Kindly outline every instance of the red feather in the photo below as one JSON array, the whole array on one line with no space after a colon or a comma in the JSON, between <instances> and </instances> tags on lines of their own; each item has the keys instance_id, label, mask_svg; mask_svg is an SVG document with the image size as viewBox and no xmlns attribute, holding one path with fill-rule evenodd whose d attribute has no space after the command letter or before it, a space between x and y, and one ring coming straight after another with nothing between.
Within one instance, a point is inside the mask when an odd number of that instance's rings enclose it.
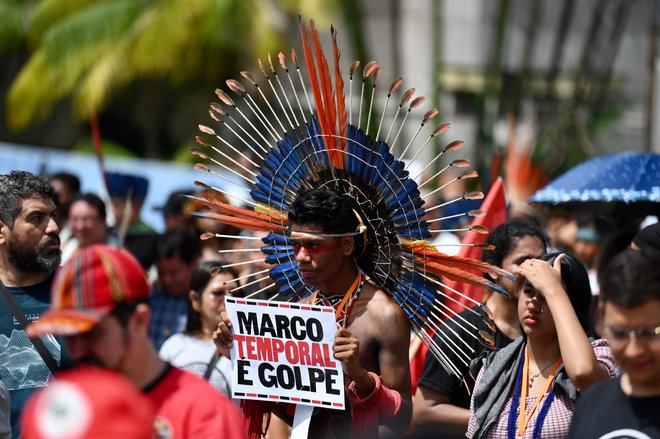
<instances>
[{"instance_id":1,"label":"red feather","mask_svg":"<svg viewBox=\"0 0 660 439\"><path fill-rule=\"evenodd\" d=\"M432 261L441 264L445 266L457 268L461 270L477 270L485 273L489 273L507 277L512 276L509 272L500 268L476 259L455 255L451 256L440 252L434 251L424 244L418 243L409 243L404 245L417 257L425 261Z\"/></svg>"},{"instance_id":2,"label":"red feather","mask_svg":"<svg viewBox=\"0 0 660 439\"><path fill-rule=\"evenodd\" d=\"M270 219L265 221L258 220L251 218L250 219L237 217L210 212L202 212L200 216L216 220L222 223L242 229L257 231L277 231L281 232L285 230L285 226L281 222L277 222Z\"/></svg>"},{"instance_id":3,"label":"red feather","mask_svg":"<svg viewBox=\"0 0 660 439\"><path fill-rule=\"evenodd\" d=\"M322 95L324 116L330 130L324 134L336 134L336 110L331 79L326 58L324 54L322 45L319 39L318 32L315 27L314 21L310 19L310 31L316 59L321 87L321 91Z\"/></svg>"},{"instance_id":4,"label":"red feather","mask_svg":"<svg viewBox=\"0 0 660 439\"><path fill-rule=\"evenodd\" d=\"M328 131L325 125L325 121L322 114L322 99L315 66L307 34L307 31L301 17L299 17L299 26L301 34L305 64L307 69L311 87L312 89L317 110L317 114L319 114L319 122L324 133ZM322 138L323 143L325 144L325 138Z\"/></svg>"},{"instance_id":5,"label":"red feather","mask_svg":"<svg viewBox=\"0 0 660 439\"><path fill-rule=\"evenodd\" d=\"M491 282L480 276L461 270L461 269L448 266L436 262L424 261L420 258L417 260L424 265L425 269L440 277L457 281L465 282L480 286L485 287L490 289Z\"/></svg>"},{"instance_id":6,"label":"red feather","mask_svg":"<svg viewBox=\"0 0 660 439\"><path fill-rule=\"evenodd\" d=\"M323 101L321 105L317 104L319 116L324 120L324 134L331 137L334 141L325 143L331 160L334 166L338 168L343 168L343 154L334 150L337 146L336 141L337 127L335 98L327 60L324 54L322 46L313 20L310 20L310 31L315 53L320 83L321 95Z\"/></svg>"},{"instance_id":7,"label":"red feather","mask_svg":"<svg viewBox=\"0 0 660 439\"><path fill-rule=\"evenodd\" d=\"M214 198L202 196L189 196L189 198L199 202L214 210L225 213L232 216L248 220L253 219L263 221L273 221L281 223L286 223L287 219L286 216L276 217L256 212L250 209L241 208L224 203Z\"/></svg>"},{"instance_id":8,"label":"red feather","mask_svg":"<svg viewBox=\"0 0 660 439\"><path fill-rule=\"evenodd\" d=\"M332 32L332 39L334 59L335 86L336 90L337 116L338 114L340 135L345 139L347 136L347 123L348 125L347 114L345 104L344 85L343 78L340 67L340 52L338 47L336 30L333 27ZM346 148L346 142L342 140L341 145L342 150Z\"/></svg>"}]
</instances>

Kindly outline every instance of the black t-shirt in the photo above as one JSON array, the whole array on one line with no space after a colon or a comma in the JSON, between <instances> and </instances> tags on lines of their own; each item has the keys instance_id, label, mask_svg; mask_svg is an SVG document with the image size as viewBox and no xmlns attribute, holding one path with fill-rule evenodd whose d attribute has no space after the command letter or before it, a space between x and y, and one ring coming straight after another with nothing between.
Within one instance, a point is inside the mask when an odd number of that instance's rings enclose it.
<instances>
[{"instance_id":1,"label":"black t-shirt","mask_svg":"<svg viewBox=\"0 0 660 439\"><path fill-rule=\"evenodd\" d=\"M471 328L467 331L462 328L468 325L456 316L447 321L433 338L441 350L460 372L466 383L446 371L431 352L427 354L418 385L443 394L450 397L449 404L468 409L470 405L470 394L474 386L474 378L470 376L469 369L470 360L477 358L480 354L488 349L471 335L478 336L477 331ZM481 316L470 310L464 310L459 315L477 328L489 331ZM465 341L474 351L466 361L468 365L463 364L459 357L451 350L456 348L449 340L458 346L464 351L468 351L461 340ZM495 348L502 348L513 341L497 329L495 336ZM479 313L479 307L472 308Z\"/></svg>"},{"instance_id":2,"label":"black t-shirt","mask_svg":"<svg viewBox=\"0 0 660 439\"><path fill-rule=\"evenodd\" d=\"M599 383L589 389L578 399L568 436L568 438L581 439L598 438L619 439L628 438L635 439L660 438L660 395L651 397L632 397L627 395L621 390L620 377Z\"/></svg>"}]
</instances>

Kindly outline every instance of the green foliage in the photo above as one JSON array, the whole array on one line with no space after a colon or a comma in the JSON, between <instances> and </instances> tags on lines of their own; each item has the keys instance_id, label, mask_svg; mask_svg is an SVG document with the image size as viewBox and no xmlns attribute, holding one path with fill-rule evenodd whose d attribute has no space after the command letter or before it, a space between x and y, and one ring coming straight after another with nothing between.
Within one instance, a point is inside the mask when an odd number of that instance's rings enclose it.
<instances>
[{"instance_id":1,"label":"green foliage","mask_svg":"<svg viewBox=\"0 0 660 439\"><path fill-rule=\"evenodd\" d=\"M134 158L138 155L121 145L105 139L103 141L103 151L105 156ZM90 138L86 138L79 141L72 149L72 151L77 152L90 153L95 154L95 150L93 142Z\"/></svg>"},{"instance_id":2,"label":"green foliage","mask_svg":"<svg viewBox=\"0 0 660 439\"><path fill-rule=\"evenodd\" d=\"M0 52L6 51L17 47L24 39L25 30L24 17L28 12L33 1L22 0L5 0L0 2L0 36Z\"/></svg>"},{"instance_id":3,"label":"green foliage","mask_svg":"<svg viewBox=\"0 0 660 439\"><path fill-rule=\"evenodd\" d=\"M30 42L33 47L37 47L40 43L45 33L50 29L70 16L96 4L105 2L108 0L70 0L66 1L58 0L42 0L33 8L28 35ZM138 4L140 2L136 1L134 3Z\"/></svg>"},{"instance_id":4,"label":"green foliage","mask_svg":"<svg viewBox=\"0 0 660 439\"><path fill-rule=\"evenodd\" d=\"M589 131L595 135L603 133L613 128L615 124L619 122L626 105L621 100L597 107L589 123Z\"/></svg>"},{"instance_id":5,"label":"green foliage","mask_svg":"<svg viewBox=\"0 0 660 439\"><path fill-rule=\"evenodd\" d=\"M179 148L175 153L171 159L172 161L182 163L195 163L198 161L198 157L197 157L191 153L190 148L196 145L192 142L188 142Z\"/></svg>"},{"instance_id":6,"label":"green foliage","mask_svg":"<svg viewBox=\"0 0 660 439\"><path fill-rule=\"evenodd\" d=\"M267 53L283 46L283 22L274 21L269 13L274 7L271 3L253 0L44 0L33 6L27 34L34 52L13 83L7 97L8 123L15 130L23 129L38 118L48 116L56 102L68 96L72 97L75 114L79 119L87 119L92 113L101 111L116 92L127 85L146 78L166 79L174 87L203 83L215 86L227 74L228 66L247 57L266 57ZM20 35L17 19L19 12L12 10L0 17L0 31Z\"/></svg>"}]
</instances>

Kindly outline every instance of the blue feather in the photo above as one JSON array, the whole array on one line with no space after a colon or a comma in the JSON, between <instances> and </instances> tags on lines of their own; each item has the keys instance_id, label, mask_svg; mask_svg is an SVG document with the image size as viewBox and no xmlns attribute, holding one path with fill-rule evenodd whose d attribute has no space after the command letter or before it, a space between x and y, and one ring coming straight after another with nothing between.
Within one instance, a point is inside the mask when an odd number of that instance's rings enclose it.
<instances>
[{"instance_id":1,"label":"blue feather","mask_svg":"<svg viewBox=\"0 0 660 439\"><path fill-rule=\"evenodd\" d=\"M392 221L397 224L404 222L408 222L413 220L417 220L423 218L425 214L425 209L415 209L417 210L412 210L402 213L397 214L392 216Z\"/></svg>"},{"instance_id":2,"label":"blue feather","mask_svg":"<svg viewBox=\"0 0 660 439\"><path fill-rule=\"evenodd\" d=\"M288 245L268 245L261 247L261 251L266 254L271 254L283 252L292 252L293 248L292 246Z\"/></svg>"},{"instance_id":3,"label":"blue feather","mask_svg":"<svg viewBox=\"0 0 660 439\"><path fill-rule=\"evenodd\" d=\"M278 264L290 261L294 259L294 255L293 252L282 252L278 253L268 254L265 259L266 263L274 265L274 264Z\"/></svg>"},{"instance_id":4,"label":"blue feather","mask_svg":"<svg viewBox=\"0 0 660 439\"><path fill-rule=\"evenodd\" d=\"M267 205L273 208L273 205L279 209L286 210L288 206L281 202L274 200L267 195L257 190L252 190L250 193L251 197L256 201Z\"/></svg>"},{"instance_id":5,"label":"blue feather","mask_svg":"<svg viewBox=\"0 0 660 439\"><path fill-rule=\"evenodd\" d=\"M287 246L291 244L291 241L289 237L285 235L276 233L271 233L260 239L265 244L269 244Z\"/></svg>"},{"instance_id":6,"label":"blue feather","mask_svg":"<svg viewBox=\"0 0 660 439\"><path fill-rule=\"evenodd\" d=\"M270 187L263 183L258 182L255 185L257 189L261 191L265 195L270 194L271 198L280 204L284 204L286 198L283 192L278 188L274 186Z\"/></svg>"},{"instance_id":7,"label":"blue feather","mask_svg":"<svg viewBox=\"0 0 660 439\"><path fill-rule=\"evenodd\" d=\"M279 276L287 272L292 271L297 274L297 264L296 260L291 262L288 262L277 266L270 269L269 273L270 277L274 279L274 278Z\"/></svg>"},{"instance_id":8,"label":"blue feather","mask_svg":"<svg viewBox=\"0 0 660 439\"><path fill-rule=\"evenodd\" d=\"M406 239L413 239L417 240L422 239L429 238L433 235L428 231L428 222L424 221L415 221L407 224L395 227L395 229L398 235Z\"/></svg>"},{"instance_id":9,"label":"blue feather","mask_svg":"<svg viewBox=\"0 0 660 439\"><path fill-rule=\"evenodd\" d=\"M407 211L412 210L420 209L424 205L424 201L419 197L414 197L416 198L404 200L400 200L400 205L393 209L392 214L396 215L407 212Z\"/></svg>"}]
</instances>

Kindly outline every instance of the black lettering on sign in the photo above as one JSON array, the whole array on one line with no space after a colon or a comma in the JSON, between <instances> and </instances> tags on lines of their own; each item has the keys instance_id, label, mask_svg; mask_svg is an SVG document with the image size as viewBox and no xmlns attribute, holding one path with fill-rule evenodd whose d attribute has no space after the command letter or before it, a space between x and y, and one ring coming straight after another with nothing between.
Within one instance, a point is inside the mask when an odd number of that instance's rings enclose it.
<instances>
[{"instance_id":1,"label":"black lettering on sign","mask_svg":"<svg viewBox=\"0 0 660 439\"><path fill-rule=\"evenodd\" d=\"M249 372L245 369L250 366L250 362L245 360L237 360L238 376L237 380L238 384L245 385L252 385L253 381L247 378L246 376Z\"/></svg>"},{"instance_id":2,"label":"black lettering on sign","mask_svg":"<svg viewBox=\"0 0 660 439\"><path fill-rule=\"evenodd\" d=\"M287 316L283 315L275 315L275 319L277 331L277 338L284 338L291 339L291 334L289 328L289 320Z\"/></svg>"},{"instance_id":3,"label":"black lettering on sign","mask_svg":"<svg viewBox=\"0 0 660 439\"><path fill-rule=\"evenodd\" d=\"M279 365L277 369L277 378L279 383L282 388L290 390L294 388L295 384L295 380L293 372L290 368L283 365Z\"/></svg>"},{"instance_id":4,"label":"black lettering on sign","mask_svg":"<svg viewBox=\"0 0 660 439\"><path fill-rule=\"evenodd\" d=\"M276 337L276 333L272 322L268 314L263 314L262 317L261 322L261 326L259 330L259 335L263 336L267 333L272 337Z\"/></svg>"},{"instance_id":5,"label":"black lettering on sign","mask_svg":"<svg viewBox=\"0 0 660 439\"><path fill-rule=\"evenodd\" d=\"M250 312L246 313L242 311L237 311L237 315L239 327L240 328L239 332L243 334L254 335L259 335L259 328L257 322L257 317L256 313Z\"/></svg>"},{"instance_id":6,"label":"black lettering on sign","mask_svg":"<svg viewBox=\"0 0 660 439\"><path fill-rule=\"evenodd\" d=\"M325 376L323 369L310 367L308 371L309 375L310 385L312 392L316 392L317 383L323 383Z\"/></svg>"},{"instance_id":7,"label":"black lettering on sign","mask_svg":"<svg viewBox=\"0 0 660 439\"><path fill-rule=\"evenodd\" d=\"M326 388L326 393L329 394L340 395L340 389L333 386L337 384L336 380L338 375L338 371L334 369L325 369L326 376L325 380Z\"/></svg>"},{"instance_id":8,"label":"black lettering on sign","mask_svg":"<svg viewBox=\"0 0 660 439\"><path fill-rule=\"evenodd\" d=\"M290 390L294 389L304 392L310 392L314 393L324 388L326 394L336 395L340 395L340 390L337 385L338 370L311 367L306 370L298 366L293 366L281 364L276 367L270 364L263 363L258 366L258 374L260 382L264 387L271 388L280 388Z\"/></svg>"},{"instance_id":9,"label":"black lettering on sign","mask_svg":"<svg viewBox=\"0 0 660 439\"><path fill-rule=\"evenodd\" d=\"M314 389L309 387L307 379L304 383L303 381L301 367L293 367L293 372L295 376L296 382L296 389L302 391L310 391L314 392Z\"/></svg>"},{"instance_id":10,"label":"black lettering on sign","mask_svg":"<svg viewBox=\"0 0 660 439\"><path fill-rule=\"evenodd\" d=\"M270 314L262 314L260 320L255 312L249 312L237 311L237 315L239 328L239 333L247 335L264 336L269 336L273 338L295 339L301 341L308 339L313 342L321 342L324 336L321 322L315 318L311 318L305 321L301 316L294 316L289 320L288 316L276 314L274 317L274 323Z\"/></svg>"},{"instance_id":11,"label":"black lettering on sign","mask_svg":"<svg viewBox=\"0 0 660 439\"><path fill-rule=\"evenodd\" d=\"M301 316L295 316L291 318L291 330L293 337L297 340L305 340L305 331L303 328L305 323Z\"/></svg>"},{"instance_id":12,"label":"black lettering on sign","mask_svg":"<svg viewBox=\"0 0 660 439\"><path fill-rule=\"evenodd\" d=\"M311 341L316 342L321 342L324 336L323 332L323 328L321 323L318 319L312 318L306 321L306 328L307 336Z\"/></svg>"},{"instance_id":13,"label":"black lettering on sign","mask_svg":"<svg viewBox=\"0 0 660 439\"><path fill-rule=\"evenodd\" d=\"M258 376L260 381L264 386L269 388L272 387L277 387L277 378L275 374L269 374L269 372L273 372L274 368L271 364L263 363L258 366Z\"/></svg>"}]
</instances>

